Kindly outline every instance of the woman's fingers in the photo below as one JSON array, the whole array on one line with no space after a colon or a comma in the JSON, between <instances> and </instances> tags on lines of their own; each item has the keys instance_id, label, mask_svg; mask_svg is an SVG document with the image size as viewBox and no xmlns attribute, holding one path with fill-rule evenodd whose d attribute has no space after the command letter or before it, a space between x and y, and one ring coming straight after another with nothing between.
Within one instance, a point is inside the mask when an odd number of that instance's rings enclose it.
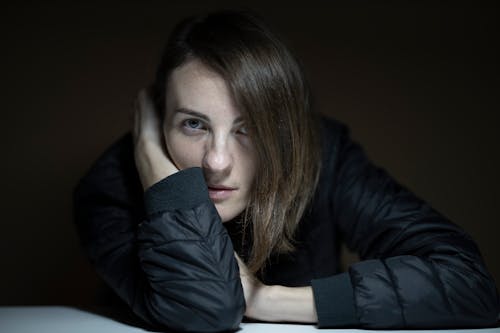
<instances>
[{"instance_id":1,"label":"woman's fingers","mask_svg":"<svg viewBox=\"0 0 500 333\"><path fill-rule=\"evenodd\" d=\"M134 103L132 112L131 116L132 122L132 132L134 140L134 143L136 143L139 136L139 113L138 98L137 96L135 100L134 98Z\"/></svg>"},{"instance_id":2,"label":"woman's fingers","mask_svg":"<svg viewBox=\"0 0 500 333\"><path fill-rule=\"evenodd\" d=\"M240 257L235 253L235 257L237 261L239 267L240 273L240 278L242 286L246 304L246 311L245 316L252 318L256 318L259 308L257 307L261 304L260 300L265 293L267 286L262 283L259 279L254 276Z\"/></svg>"},{"instance_id":3,"label":"woman's fingers","mask_svg":"<svg viewBox=\"0 0 500 333\"><path fill-rule=\"evenodd\" d=\"M234 254L238 264L240 273L240 277L246 298L250 297L253 291L254 286L259 284L260 282L255 277L249 270L246 265L239 256L236 253Z\"/></svg>"},{"instance_id":4,"label":"woman's fingers","mask_svg":"<svg viewBox=\"0 0 500 333\"><path fill-rule=\"evenodd\" d=\"M134 121L134 129L133 127L135 141L144 140L161 144L161 124L152 99L147 89L141 89L138 94L135 104Z\"/></svg>"}]
</instances>

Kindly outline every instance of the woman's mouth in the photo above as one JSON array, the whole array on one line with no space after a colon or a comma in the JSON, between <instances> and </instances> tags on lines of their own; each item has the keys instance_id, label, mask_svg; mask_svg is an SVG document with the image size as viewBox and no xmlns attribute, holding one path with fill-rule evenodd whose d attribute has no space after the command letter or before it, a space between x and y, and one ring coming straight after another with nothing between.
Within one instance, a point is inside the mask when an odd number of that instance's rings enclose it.
<instances>
[{"instance_id":1,"label":"woman's mouth","mask_svg":"<svg viewBox=\"0 0 500 333\"><path fill-rule=\"evenodd\" d=\"M210 199L215 202L218 202L223 201L229 198L237 189L237 188L220 185L208 185L208 190Z\"/></svg>"}]
</instances>

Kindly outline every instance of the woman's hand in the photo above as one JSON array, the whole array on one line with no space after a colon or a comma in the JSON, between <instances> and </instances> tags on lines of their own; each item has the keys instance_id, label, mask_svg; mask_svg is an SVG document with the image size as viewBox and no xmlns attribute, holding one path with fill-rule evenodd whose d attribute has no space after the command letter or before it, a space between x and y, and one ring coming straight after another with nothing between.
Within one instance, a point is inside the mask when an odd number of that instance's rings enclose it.
<instances>
[{"instance_id":1,"label":"woman's hand","mask_svg":"<svg viewBox=\"0 0 500 333\"><path fill-rule=\"evenodd\" d=\"M265 285L254 276L249 270L245 264L235 252L235 256L238 263L240 273L240 277L244 293L246 304L246 309L245 316L250 318L259 319L259 305L264 295L265 291L268 286Z\"/></svg>"},{"instance_id":2,"label":"woman's hand","mask_svg":"<svg viewBox=\"0 0 500 333\"><path fill-rule=\"evenodd\" d=\"M139 93L136 100L133 121L134 154L136 166L137 167L144 191L160 180L177 172L178 170L169 158L164 144L160 121L149 93L146 89L142 89Z\"/></svg>"},{"instance_id":3,"label":"woman's hand","mask_svg":"<svg viewBox=\"0 0 500 333\"><path fill-rule=\"evenodd\" d=\"M248 269L243 261L235 254L239 266L241 283L243 288L246 305L245 317L264 321L277 322L290 322L313 323L317 323L317 316L314 301L312 287L288 287L276 285L272 286L265 285L254 276Z\"/></svg>"}]
</instances>

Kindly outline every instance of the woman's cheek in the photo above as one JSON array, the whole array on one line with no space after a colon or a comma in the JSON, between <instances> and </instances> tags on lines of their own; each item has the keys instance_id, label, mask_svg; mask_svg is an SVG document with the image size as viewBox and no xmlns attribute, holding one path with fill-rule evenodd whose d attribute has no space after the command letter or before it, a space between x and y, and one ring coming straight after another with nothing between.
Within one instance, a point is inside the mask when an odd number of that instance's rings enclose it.
<instances>
[{"instance_id":1,"label":"woman's cheek","mask_svg":"<svg viewBox=\"0 0 500 333\"><path fill-rule=\"evenodd\" d=\"M200 142L193 142L184 136L182 135L166 135L166 144L169 155L173 162L179 170L181 170L192 167L200 167L202 158L200 155Z\"/></svg>"}]
</instances>

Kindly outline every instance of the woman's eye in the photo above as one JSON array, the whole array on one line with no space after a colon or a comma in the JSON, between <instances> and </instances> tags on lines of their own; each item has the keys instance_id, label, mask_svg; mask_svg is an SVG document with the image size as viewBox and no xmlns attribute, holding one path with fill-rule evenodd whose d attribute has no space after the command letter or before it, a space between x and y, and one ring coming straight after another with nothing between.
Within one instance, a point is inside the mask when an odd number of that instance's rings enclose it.
<instances>
[{"instance_id":1,"label":"woman's eye","mask_svg":"<svg viewBox=\"0 0 500 333\"><path fill-rule=\"evenodd\" d=\"M183 124L186 128L191 129L203 129L203 125L201 121L196 119L186 119Z\"/></svg>"},{"instance_id":2,"label":"woman's eye","mask_svg":"<svg viewBox=\"0 0 500 333\"><path fill-rule=\"evenodd\" d=\"M237 132L237 133L245 135L248 135L247 127L245 126L243 126L239 128Z\"/></svg>"}]
</instances>

